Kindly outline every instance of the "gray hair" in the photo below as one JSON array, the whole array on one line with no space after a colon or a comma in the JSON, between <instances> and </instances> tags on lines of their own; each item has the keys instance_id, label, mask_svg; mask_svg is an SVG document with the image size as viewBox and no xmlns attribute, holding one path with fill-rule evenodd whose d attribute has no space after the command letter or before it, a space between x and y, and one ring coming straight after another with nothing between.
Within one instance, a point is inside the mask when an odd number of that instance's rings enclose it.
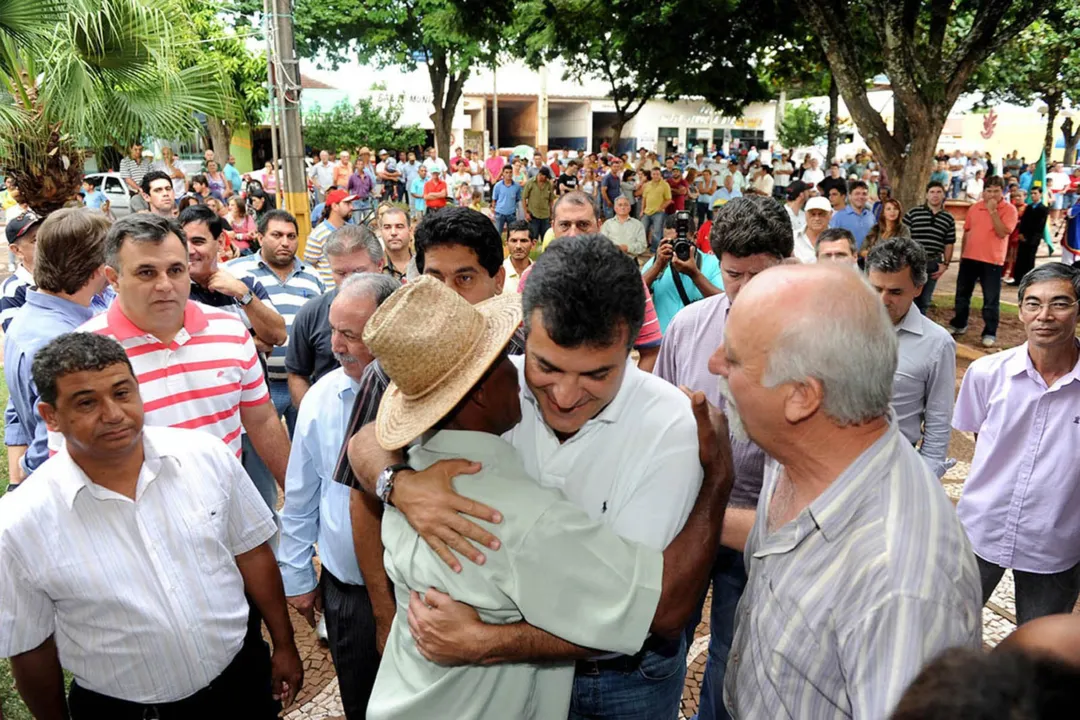
<instances>
[{"instance_id":1,"label":"gray hair","mask_svg":"<svg viewBox=\"0 0 1080 720\"><path fill-rule=\"evenodd\" d=\"M747 196L730 200L717 211L710 235L710 241L713 251L717 257L727 253L737 258L744 258L759 254L767 254L782 260L793 255L794 235L790 218L783 205L770 197L758 196Z\"/></svg>"},{"instance_id":2,"label":"gray hair","mask_svg":"<svg viewBox=\"0 0 1080 720\"><path fill-rule=\"evenodd\" d=\"M356 225L344 225L329 235L324 246L325 253L329 256L338 256L350 254L364 249L374 263L379 264L384 260L384 252L381 242L366 226Z\"/></svg>"},{"instance_id":3,"label":"gray hair","mask_svg":"<svg viewBox=\"0 0 1080 720\"><path fill-rule=\"evenodd\" d=\"M896 237L874 246L868 254L866 260L867 273L872 270L884 273L896 273L908 267L914 286L923 286L927 281L927 258L925 250L920 244L909 238Z\"/></svg>"},{"instance_id":4,"label":"gray hair","mask_svg":"<svg viewBox=\"0 0 1080 720\"><path fill-rule=\"evenodd\" d=\"M1018 301L1022 302L1028 289L1034 284L1048 281L1061 280L1068 281L1072 286L1075 298L1080 299L1080 270L1073 266L1066 265L1060 262L1049 262L1033 269L1023 276L1018 288Z\"/></svg>"},{"instance_id":5,"label":"gray hair","mask_svg":"<svg viewBox=\"0 0 1080 720\"><path fill-rule=\"evenodd\" d=\"M767 388L790 382L801 383L812 377L820 381L824 391L823 410L826 416L841 426L855 425L886 415L889 410L898 350L897 334L884 306L863 281L857 292L852 294L846 282L840 287L825 289L807 303L808 310L798 313L779 334L769 356L762 382Z\"/></svg>"},{"instance_id":6,"label":"gray hair","mask_svg":"<svg viewBox=\"0 0 1080 720\"><path fill-rule=\"evenodd\" d=\"M598 207L592 198L580 190L574 190L559 197L553 208L552 219L556 218L560 206L564 204L590 208L593 212L597 220L601 219Z\"/></svg>"},{"instance_id":7,"label":"gray hair","mask_svg":"<svg viewBox=\"0 0 1080 720\"><path fill-rule=\"evenodd\" d=\"M151 242L160 245L171 234L176 235L187 251L187 240L182 228L176 219L163 217L151 214L131 214L119 220L112 225L105 239L105 261L108 266L120 272L119 253L126 241L137 243Z\"/></svg>"},{"instance_id":8,"label":"gray hair","mask_svg":"<svg viewBox=\"0 0 1080 720\"><path fill-rule=\"evenodd\" d=\"M374 299L376 306L380 305L397 290L404 286L401 282L389 275L375 272L358 272L348 276L339 287L337 298L353 298L370 297Z\"/></svg>"}]
</instances>

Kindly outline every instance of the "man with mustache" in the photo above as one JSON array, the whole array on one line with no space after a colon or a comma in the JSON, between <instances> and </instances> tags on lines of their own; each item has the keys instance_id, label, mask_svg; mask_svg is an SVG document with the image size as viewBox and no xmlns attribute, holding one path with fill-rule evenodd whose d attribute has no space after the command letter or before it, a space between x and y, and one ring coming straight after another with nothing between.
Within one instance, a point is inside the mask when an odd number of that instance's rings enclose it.
<instances>
[{"instance_id":1,"label":"man with mustache","mask_svg":"<svg viewBox=\"0 0 1080 720\"><path fill-rule=\"evenodd\" d=\"M732 303L750 278L792 256L794 242L789 212L769 197L751 196L733 199L718 210L709 241L720 262L724 292L688 306L676 314L667 328L654 373L673 384L704 392L710 403L722 409L728 408L729 398L723 394L717 378L708 368L709 359L722 341ZM762 482L765 454L756 444L733 433L731 439L736 477L725 518L719 551L713 569L713 591L710 620L711 636L704 680L701 687L698 717L703 720L728 717L722 703L722 689L727 658L734 635L735 610L747 581L742 551L755 517L755 509ZM692 641L705 601L704 594L687 628L688 641ZM739 418L728 411L729 423L733 430Z\"/></svg>"}]
</instances>

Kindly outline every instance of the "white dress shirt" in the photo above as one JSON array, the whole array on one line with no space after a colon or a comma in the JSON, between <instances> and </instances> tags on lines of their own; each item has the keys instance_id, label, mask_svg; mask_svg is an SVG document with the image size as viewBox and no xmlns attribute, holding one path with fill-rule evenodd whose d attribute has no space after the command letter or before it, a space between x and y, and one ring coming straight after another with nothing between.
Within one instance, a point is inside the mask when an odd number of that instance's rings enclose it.
<instances>
[{"instance_id":1,"label":"white dress shirt","mask_svg":"<svg viewBox=\"0 0 1080 720\"><path fill-rule=\"evenodd\" d=\"M322 568L344 583L362 585L363 581L355 554L349 508L350 487L333 481L333 473L345 436L350 415L356 395L356 384L339 367L316 382L304 397L298 413L285 482L285 499L281 516L282 536L277 555L286 595L291 597L311 592L318 584L313 562L317 541Z\"/></svg>"},{"instance_id":2,"label":"white dress shirt","mask_svg":"<svg viewBox=\"0 0 1080 720\"><path fill-rule=\"evenodd\" d=\"M918 451L937 477L941 478L948 469L947 454L950 439L956 377L956 343L945 329L923 315L914 304L897 327L899 347L897 368L894 377L892 405L899 431L912 444L921 443Z\"/></svg>"},{"instance_id":3,"label":"white dress shirt","mask_svg":"<svg viewBox=\"0 0 1080 720\"><path fill-rule=\"evenodd\" d=\"M144 459L133 500L93 483L72 459L66 447L38 468L32 481L0 502L0 657L8 657L34 649L54 634L61 663L85 689L115 698L145 704L174 702L205 688L229 665L241 648L247 629L249 608L235 558L269 540L276 531L275 520L237 459L221 439L197 430L145 426L143 431Z\"/></svg>"}]
</instances>

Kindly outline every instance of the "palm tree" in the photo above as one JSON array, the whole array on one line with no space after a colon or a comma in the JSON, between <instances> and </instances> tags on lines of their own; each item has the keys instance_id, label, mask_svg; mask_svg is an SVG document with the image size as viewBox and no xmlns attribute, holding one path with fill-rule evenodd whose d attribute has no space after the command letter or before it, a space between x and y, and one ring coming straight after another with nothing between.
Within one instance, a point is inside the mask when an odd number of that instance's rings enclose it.
<instances>
[{"instance_id":1,"label":"palm tree","mask_svg":"<svg viewBox=\"0 0 1080 720\"><path fill-rule=\"evenodd\" d=\"M198 127L194 112L222 113L228 100L221 73L207 64L183 62L184 50L195 39L190 22L178 0L0 0L0 163L13 175L23 197L37 212L52 212L76 197L83 173L83 148L125 147L144 135L172 137Z\"/></svg>"}]
</instances>

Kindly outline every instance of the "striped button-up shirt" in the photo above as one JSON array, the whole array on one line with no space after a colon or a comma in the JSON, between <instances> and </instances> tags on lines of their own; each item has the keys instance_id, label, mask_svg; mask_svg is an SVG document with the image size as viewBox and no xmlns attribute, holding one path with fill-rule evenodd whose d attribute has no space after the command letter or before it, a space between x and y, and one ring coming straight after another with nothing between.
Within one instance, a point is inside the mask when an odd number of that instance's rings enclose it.
<instances>
[{"instance_id":1,"label":"striped button-up shirt","mask_svg":"<svg viewBox=\"0 0 1080 720\"><path fill-rule=\"evenodd\" d=\"M336 284L333 277L324 248L326 240L337 228L326 219L312 230L305 244L304 259L310 266L316 270L324 286L328 289L334 288Z\"/></svg>"},{"instance_id":2,"label":"striped button-up shirt","mask_svg":"<svg viewBox=\"0 0 1080 720\"><path fill-rule=\"evenodd\" d=\"M768 505L784 469L774 461L768 461L756 519L744 552L750 576L736 614L736 629L725 680L725 702L733 718L747 720L854 718L873 720L887 717L908 685L926 663L943 650L954 646L981 647L981 586L975 556L945 491L909 442L891 426L794 519L770 533L767 528Z\"/></svg>"},{"instance_id":3,"label":"striped button-up shirt","mask_svg":"<svg viewBox=\"0 0 1080 720\"><path fill-rule=\"evenodd\" d=\"M20 263L12 275L4 280L0 294L0 327L6 333L11 322L14 318L17 310L25 304L27 290L34 286L34 280L32 274Z\"/></svg>"},{"instance_id":4,"label":"striped button-up shirt","mask_svg":"<svg viewBox=\"0 0 1080 720\"><path fill-rule=\"evenodd\" d=\"M296 314L310 299L325 293L326 287L316 272L296 259L293 269L284 282L263 259L260 253L231 260L225 266L240 279L249 277L260 282L268 293L270 304L285 321L287 333L291 328ZM288 338L283 345L274 347L267 361L268 378L272 381L287 381L286 359L288 343Z\"/></svg>"},{"instance_id":5,"label":"striped button-up shirt","mask_svg":"<svg viewBox=\"0 0 1080 720\"><path fill-rule=\"evenodd\" d=\"M27 652L54 635L62 666L72 672L81 687L115 698L147 704L177 701L205 688L230 664L244 643L249 610L235 558L269 540L277 530L273 517L236 458L219 440L201 432L146 426L143 431L144 461L132 500L93 483L64 449L40 467L31 481L0 503L0 658Z\"/></svg>"}]
</instances>

